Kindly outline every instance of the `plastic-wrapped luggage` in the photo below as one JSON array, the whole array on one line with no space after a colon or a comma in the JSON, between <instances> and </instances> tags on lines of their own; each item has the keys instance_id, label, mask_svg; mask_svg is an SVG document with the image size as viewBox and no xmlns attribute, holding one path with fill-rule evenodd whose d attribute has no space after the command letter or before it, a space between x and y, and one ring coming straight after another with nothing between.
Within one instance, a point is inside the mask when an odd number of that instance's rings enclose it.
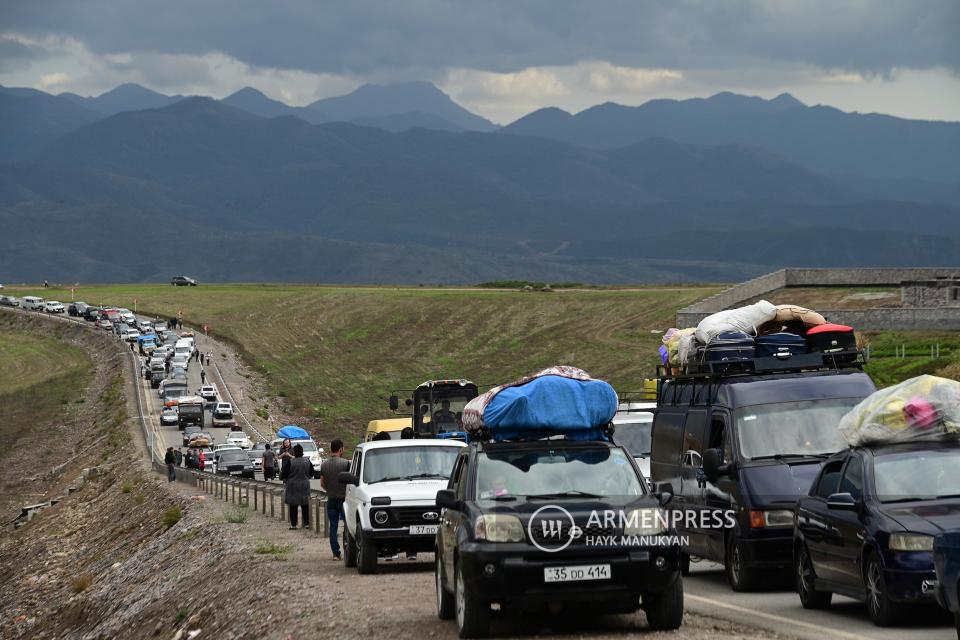
<instances>
[{"instance_id":1,"label":"plastic-wrapped luggage","mask_svg":"<svg viewBox=\"0 0 960 640\"><path fill-rule=\"evenodd\" d=\"M587 373L575 367L558 366L541 371L536 374L492 389L472 400L463 409L463 426L472 438L487 435L496 440L534 439L562 433L568 438L580 440L605 439L605 428L613 419L619 404L617 394L606 381L592 379Z\"/></svg>"},{"instance_id":2,"label":"plastic-wrapped luggage","mask_svg":"<svg viewBox=\"0 0 960 640\"><path fill-rule=\"evenodd\" d=\"M960 436L960 382L929 375L923 375L871 394L842 418L838 428L851 447L867 444L891 443Z\"/></svg>"},{"instance_id":3,"label":"plastic-wrapped luggage","mask_svg":"<svg viewBox=\"0 0 960 640\"><path fill-rule=\"evenodd\" d=\"M710 344L719 334L727 332L742 332L753 336L757 335L761 326L775 319L777 312L777 307L764 299L754 304L735 309L721 311L711 315L701 321L696 330L696 337L703 344Z\"/></svg>"}]
</instances>

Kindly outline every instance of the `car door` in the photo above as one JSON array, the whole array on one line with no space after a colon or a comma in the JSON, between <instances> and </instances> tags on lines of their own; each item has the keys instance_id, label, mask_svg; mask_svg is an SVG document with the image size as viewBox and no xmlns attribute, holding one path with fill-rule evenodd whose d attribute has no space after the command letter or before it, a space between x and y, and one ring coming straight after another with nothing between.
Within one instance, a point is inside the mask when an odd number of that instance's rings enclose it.
<instances>
[{"instance_id":1,"label":"car door","mask_svg":"<svg viewBox=\"0 0 960 640\"><path fill-rule=\"evenodd\" d=\"M351 484L346 484L345 491L344 510L345 524L349 531L352 526L354 529L350 531L353 536L357 535L356 527L354 526L357 521L358 501L358 487ZM349 471L357 477L361 477L362 451L358 449L354 452Z\"/></svg>"},{"instance_id":2,"label":"car door","mask_svg":"<svg viewBox=\"0 0 960 640\"><path fill-rule=\"evenodd\" d=\"M853 510L831 510L833 517L833 530L829 539L831 574L837 582L858 588L862 587L860 568L860 554L866 532L866 528L863 519L865 512L862 507L863 503L863 489L864 467L861 455L854 453L849 457L839 484L838 492L851 494L857 502L857 508Z\"/></svg>"},{"instance_id":3,"label":"car door","mask_svg":"<svg viewBox=\"0 0 960 640\"><path fill-rule=\"evenodd\" d=\"M702 468L702 457L706 435L706 408L691 408L687 414L684 426L684 433L682 446L680 476L680 495L683 508L698 513L707 507L704 501L704 480ZM695 526L691 528L683 528L681 532L689 537L689 552L702 556L706 550L707 542L706 531ZM701 521L698 515L697 522Z\"/></svg>"},{"instance_id":4,"label":"car door","mask_svg":"<svg viewBox=\"0 0 960 640\"><path fill-rule=\"evenodd\" d=\"M833 550L830 531L833 526L833 511L827 508L827 499L831 494L836 493L846 458L829 460L824 466L817 479L814 492L808 497L801 499L798 508L798 527L805 541L815 573L821 579L834 580L832 560Z\"/></svg>"},{"instance_id":5,"label":"car door","mask_svg":"<svg viewBox=\"0 0 960 640\"><path fill-rule=\"evenodd\" d=\"M454 574L453 560L455 553L457 528L464 518L464 514L454 509L444 508L441 515L441 525L439 531L438 547L442 554L442 562L448 583ZM469 463L469 454L465 452L458 456L448 486L450 490L454 491L458 501L466 500Z\"/></svg>"}]
</instances>

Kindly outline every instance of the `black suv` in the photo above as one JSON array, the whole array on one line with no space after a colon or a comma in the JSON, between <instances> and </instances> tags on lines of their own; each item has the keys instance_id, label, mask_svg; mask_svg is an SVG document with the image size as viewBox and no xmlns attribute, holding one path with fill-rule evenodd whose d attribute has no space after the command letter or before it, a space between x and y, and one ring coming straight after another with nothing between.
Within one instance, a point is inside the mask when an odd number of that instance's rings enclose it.
<instances>
[{"instance_id":1,"label":"black suv","mask_svg":"<svg viewBox=\"0 0 960 640\"><path fill-rule=\"evenodd\" d=\"M171 285L178 286L197 286L197 282L195 279L180 275L181 276L175 276L170 280Z\"/></svg>"},{"instance_id":2,"label":"black suv","mask_svg":"<svg viewBox=\"0 0 960 640\"><path fill-rule=\"evenodd\" d=\"M652 629L676 629L683 621L683 592L677 539L666 525L662 505L670 500L669 494L651 495L632 457L620 447L606 442L551 440L469 444L457 457L447 490L438 492L437 505L444 508L437 536L435 575L439 618L455 618L461 638L487 634L492 609L505 612L563 606L589 607L590 612L630 613L642 608Z\"/></svg>"}]
</instances>

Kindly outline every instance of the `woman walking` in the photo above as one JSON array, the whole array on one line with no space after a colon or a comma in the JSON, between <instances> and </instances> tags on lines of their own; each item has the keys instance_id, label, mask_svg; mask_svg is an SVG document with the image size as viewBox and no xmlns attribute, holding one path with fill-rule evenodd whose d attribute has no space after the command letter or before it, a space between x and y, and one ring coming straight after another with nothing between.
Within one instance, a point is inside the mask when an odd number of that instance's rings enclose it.
<instances>
[{"instance_id":1,"label":"woman walking","mask_svg":"<svg viewBox=\"0 0 960 640\"><path fill-rule=\"evenodd\" d=\"M303 457L303 447L298 444L293 447L293 457L286 468L286 476L281 475L281 479L285 481L284 499L289 508L290 520L291 524L290 529L296 529L298 506L302 512L302 527L305 529L309 528L309 514L310 480L312 476L312 466L309 460Z\"/></svg>"}]
</instances>

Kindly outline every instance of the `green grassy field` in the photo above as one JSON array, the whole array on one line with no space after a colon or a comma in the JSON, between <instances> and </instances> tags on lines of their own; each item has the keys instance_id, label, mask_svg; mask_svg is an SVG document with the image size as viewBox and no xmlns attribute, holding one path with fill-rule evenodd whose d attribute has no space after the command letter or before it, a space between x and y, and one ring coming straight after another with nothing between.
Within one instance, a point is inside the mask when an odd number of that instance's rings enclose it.
<instances>
[{"instance_id":1,"label":"green grassy field","mask_svg":"<svg viewBox=\"0 0 960 640\"><path fill-rule=\"evenodd\" d=\"M32 334L14 331L4 328L0 336L0 405L3 409L3 419L0 423L0 459L15 446L16 441L34 425L40 425L56 419L62 414L65 405L78 401L89 378L93 363L84 350L62 342L54 337L42 337Z\"/></svg>"},{"instance_id":2,"label":"green grassy field","mask_svg":"<svg viewBox=\"0 0 960 640\"><path fill-rule=\"evenodd\" d=\"M264 372L274 394L288 398L302 421L319 435L358 434L368 420L388 416L387 398L394 389L408 390L429 378L468 378L482 385L494 385L557 363L573 364L610 381L619 389L639 389L642 378L654 373L661 332L673 325L676 309L717 291L717 287L689 287L618 290L566 290L549 293L483 289L352 288L278 285L204 285L194 288L176 288L166 285L122 285L81 288L75 297L94 304L107 303L139 310L167 317L182 309L185 320L196 326L208 324L211 332L238 347L250 364ZM31 291L39 295L69 302L69 290Z\"/></svg>"},{"instance_id":3,"label":"green grassy field","mask_svg":"<svg viewBox=\"0 0 960 640\"><path fill-rule=\"evenodd\" d=\"M654 374L661 332L673 324L676 310L719 290L717 286L632 289L559 290L551 293L490 289L362 288L247 284L174 288L168 285L119 285L82 287L75 296L90 303L122 306L166 318L182 310L185 321L195 326L208 325L212 334L236 346L250 365L264 373L272 394L287 398L299 422L319 436L358 435L368 420L388 416L387 398L393 390L409 390L428 378L468 378L482 385L494 385L557 363L573 364L611 382L620 390L637 390L643 377ZM867 369L881 386L921 373L950 372L960 356L960 334L897 334L868 334L874 357ZM10 290L13 295L35 294L70 302L70 290ZM910 359L893 358L895 345L907 344ZM929 358L929 343L941 342L941 359ZM849 293L827 292L833 298Z\"/></svg>"}]
</instances>

